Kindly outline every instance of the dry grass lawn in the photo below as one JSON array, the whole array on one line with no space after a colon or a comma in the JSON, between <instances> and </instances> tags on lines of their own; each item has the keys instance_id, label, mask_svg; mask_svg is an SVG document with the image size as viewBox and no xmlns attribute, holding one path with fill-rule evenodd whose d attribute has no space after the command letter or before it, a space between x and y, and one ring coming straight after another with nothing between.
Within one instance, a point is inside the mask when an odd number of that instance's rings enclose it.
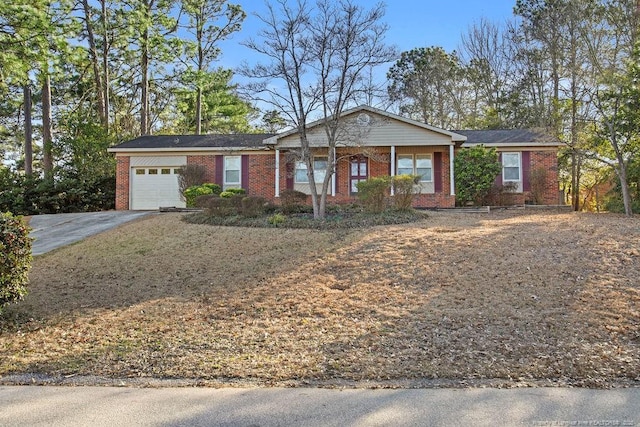
<instances>
[{"instance_id":1,"label":"dry grass lawn","mask_svg":"<svg viewBox=\"0 0 640 427\"><path fill-rule=\"evenodd\" d=\"M640 384L640 220L611 215L509 211L486 214L431 213L425 221L406 225L378 227L349 233L274 229L249 229L186 224L177 213L145 218L35 259L29 297L8 309L0 341L0 382L22 377L14 374L36 373L39 378L93 378L150 381L154 379L179 379L186 384L295 385L406 387L452 385L487 385L568 384L601 387Z\"/></svg>"}]
</instances>

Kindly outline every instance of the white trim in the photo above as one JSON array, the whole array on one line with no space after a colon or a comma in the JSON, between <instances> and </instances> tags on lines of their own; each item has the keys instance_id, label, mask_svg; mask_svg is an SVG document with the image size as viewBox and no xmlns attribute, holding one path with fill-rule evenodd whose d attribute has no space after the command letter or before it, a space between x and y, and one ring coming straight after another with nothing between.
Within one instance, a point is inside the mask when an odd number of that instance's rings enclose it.
<instances>
[{"instance_id":1,"label":"white trim","mask_svg":"<svg viewBox=\"0 0 640 427\"><path fill-rule=\"evenodd\" d=\"M412 175L418 175L417 171L418 169L417 165L418 157L424 158L428 158L431 164L430 171L430 179L426 180L420 179L419 183L434 183L434 174L433 153L414 153L412 154L402 154L398 155L396 161L401 157L406 158L411 158L412 164Z\"/></svg>"},{"instance_id":2,"label":"white trim","mask_svg":"<svg viewBox=\"0 0 640 427\"><path fill-rule=\"evenodd\" d=\"M276 148L275 153L275 198L280 197L280 150Z\"/></svg>"},{"instance_id":3,"label":"white trim","mask_svg":"<svg viewBox=\"0 0 640 427\"><path fill-rule=\"evenodd\" d=\"M228 155L223 157L223 190L230 188L241 188L242 184L242 155ZM238 170L238 182L227 182L227 160L231 158L238 158L239 168L237 169L228 169L232 171Z\"/></svg>"},{"instance_id":4,"label":"white trim","mask_svg":"<svg viewBox=\"0 0 640 427\"><path fill-rule=\"evenodd\" d=\"M455 181L454 160L454 146L450 146L449 149L449 154L450 182L450 194L451 196L455 196Z\"/></svg>"}]
</instances>

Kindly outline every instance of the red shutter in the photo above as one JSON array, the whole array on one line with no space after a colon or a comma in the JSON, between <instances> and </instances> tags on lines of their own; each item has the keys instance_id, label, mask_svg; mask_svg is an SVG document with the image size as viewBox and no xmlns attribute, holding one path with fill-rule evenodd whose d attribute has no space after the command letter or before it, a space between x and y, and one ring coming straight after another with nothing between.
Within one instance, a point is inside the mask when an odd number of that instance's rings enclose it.
<instances>
[{"instance_id":1,"label":"red shutter","mask_svg":"<svg viewBox=\"0 0 640 427\"><path fill-rule=\"evenodd\" d=\"M443 189L442 168L442 152L435 152L433 156L433 163L434 185L434 189L435 193L442 193Z\"/></svg>"},{"instance_id":2,"label":"red shutter","mask_svg":"<svg viewBox=\"0 0 640 427\"><path fill-rule=\"evenodd\" d=\"M294 189L294 163L291 161L286 163L286 189L290 189L290 190Z\"/></svg>"},{"instance_id":3,"label":"red shutter","mask_svg":"<svg viewBox=\"0 0 640 427\"><path fill-rule=\"evenodd\" d=\"M243 188L248 194L249 190L249 156L247 155L242 155L241 158L241 188Z\"/></svg>"},{"instance_id":4,"label":"red shutter","mask_svg":"<svg viewBox=\"0 0 640 427\"><path fill-rule=\"evenodd\" d=\"M222 188L224 184L224 160L222 155L216 155L215 158L215 183L219 185Z\"/></svg>"},{"instance_id":5,"label":"red shutter","mask_svg":"<svg viewBox=\"0 0 640 427\"><path fill-rule=\"evenodd\" d=\"M530 177L530 172L531 168L530 161L530 151L523 151L521 154L522 168L523 190L526 192L531 190Z\"/></svg>"},{"instance_id":6,"label":"red shutter","mask_svg":"<svg viewBox=\"0 0 640 427\"><path fill-rule=\"evenodd\" d=\"M498 160L501 166L501 169L498 175L496 176L495 183L496 186L501 186L503 185L502 176L502 153L498 153Z\"/></svg>"}]
</instances>

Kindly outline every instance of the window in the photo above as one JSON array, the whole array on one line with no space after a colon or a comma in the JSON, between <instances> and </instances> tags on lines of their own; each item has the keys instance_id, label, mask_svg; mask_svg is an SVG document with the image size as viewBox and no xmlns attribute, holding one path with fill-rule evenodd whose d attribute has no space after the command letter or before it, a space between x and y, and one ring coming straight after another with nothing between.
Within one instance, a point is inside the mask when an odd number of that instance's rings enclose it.
<instances>
[{"instance_id":1,"label":"window","mask_svg":"<svg viewBox=\"0 0 640 427\"><path fill-rule=\"evenodd\" d=\"M397 169L396 171L397 175L401 175L405 174L412 175L420 175L420 182L432 182L432 159L431 154L426 154L424 155L397 155Z\"/></svg>"},{"instance_id":2,"label":"window","mask_svg":"<svg viewBox=\"0 0 640 427\"><path fill-rule=\"evenodd\" d=\"M161 174L163 175L167 175L171 174L171 169L166 168L162 168L164 169L161 169Z\"/></svg>"},{"instance_id":3,"label":"window","mask_svg":"<svg viewBox=\"0 0 640 427\"><path fill-rule=\"evenodd\" d=\"M502 153L503 178L503 182L517 182L521 181L521 168L520 153Z\"/></svg>"},{"instance_id":4,"label":"window","mask_svg":"<svg viewBox=\"0 0 640 427\"><path fill-rule=\"evenodd\" d=\"M241 156L224 156L224 187L229 188L233 186L239 187L241 184Z\"/></svg>"},{"instance_id":5,"label":"window","mask_svg":"<svg viewBox=\"0 0 640 427\"><path fill-rule=\"evenodd\" d=\"M325 179L328 162L327 157L314 157L314 179L316 183L321 183ZM309 181L307 175L307 167L305 162L297 161L295 167L295 183L308 183Z\"/></svg>"},{"instance_id":6,"label":"window","mask_svg":"<svg viewBox=\"0 0 640 427\"><path fill-rule=\"evenodd\" d=\"M135 174L138 175L144 175L146 171L145 169L136 169Z\"/></svg>"},{"instance_id":7,"label":"window","mask_svg":"<svg viewBox=\"0 0 640 427\"><path fill-rule=\"evenodd\" d=\"M158 173L158 169L149 169L148 173L151 175L157 175Z\"/></svg>"}]
</instances>

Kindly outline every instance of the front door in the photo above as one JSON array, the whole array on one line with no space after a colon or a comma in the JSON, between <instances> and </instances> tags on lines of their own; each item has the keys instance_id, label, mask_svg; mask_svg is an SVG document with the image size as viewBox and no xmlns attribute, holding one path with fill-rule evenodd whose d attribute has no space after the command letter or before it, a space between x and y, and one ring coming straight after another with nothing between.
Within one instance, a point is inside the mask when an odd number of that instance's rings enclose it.
<instances>
[{"instance_id":1,"label":"front door","mask_svg":"<svg viewBox=\"0 0 640 427\"><path fill-rule=\"evenodd\" d=\"M368 177L367 158L363 156L353 156L350 161L350 190L351 194L357 194L357 183L366 180Z\"/></svg>"}]
</instances>

